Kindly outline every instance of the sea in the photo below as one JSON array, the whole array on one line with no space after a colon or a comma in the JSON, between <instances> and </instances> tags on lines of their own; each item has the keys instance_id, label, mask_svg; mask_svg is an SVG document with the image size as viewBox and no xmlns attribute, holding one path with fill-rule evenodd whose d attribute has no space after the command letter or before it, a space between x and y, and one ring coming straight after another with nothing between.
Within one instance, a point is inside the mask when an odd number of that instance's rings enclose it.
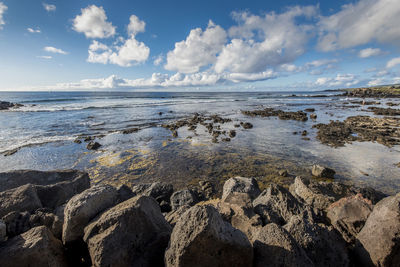
<instances>
[{"instance_id":1,"label":"sea","mask_svg":"<svg viewBox=\"0 0 400 267\"><path fill-rule=\"evenodd\" d=\"M388 147L372 142L356 142L337 148L330 147L319 142L316 137L317 130L311 127L317 123L328 123L332 120L343 120L352 115L375 116L362 105L348 105L349 99L336 91L306 92L103 92L0 92L0 100L23 104L23 107L0 112L0 154L17 148L17 153L7 156L0 155L0 168L2 172L21 169L50 170L74 168L86 171L90 174L93 183L128 184L158 181L169 181L178 187L196 183L200 180L212 180L220 184L227 178L238 175L255 177L266 186L272 182L290 184L295 176L311 176L311 166L318 163L336 170L335 180L362 186L369 186L387 193L400 192L400 168L395 166L400 160L400 146ZM208 116L216 114L224 118L231 118L232 122L220 126L228 131L236 129L236 136L228 142L211 143L212 138L205 129L199 127L195 133L184 127L178 130L178 138L173 138L170 131L161 125L190 117L196 113ZM318 119L305 121L281 120L275 117L261 118L244 116L241 111L258 109L268 107L291 111L314 108ZM102 145L97 151L87 150L85 137L92 137ZM234 128L238 122L250 122L255 126L251 129ZM290 177L279 177L278 172L283 169L288 170ZM125 129L140 128L137 132L122 134ZM311 140L304 140L299 132L308 131L307 137ZM380 106L385 106L386 101L397 102L393 99L381 101Z\"/></svg>"}]
</instances>

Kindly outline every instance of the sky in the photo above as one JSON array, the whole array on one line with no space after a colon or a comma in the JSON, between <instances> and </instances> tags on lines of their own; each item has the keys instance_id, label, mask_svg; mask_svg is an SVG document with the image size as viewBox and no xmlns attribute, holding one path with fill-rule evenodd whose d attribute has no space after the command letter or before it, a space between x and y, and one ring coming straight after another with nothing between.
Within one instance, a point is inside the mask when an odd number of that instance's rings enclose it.
<instances>
[{"instance_id":1,"label":"sky","mask_svg":"<svg viewBox=\"0 0 400 267\"><path fill-rule=\"evenodd\" d=\"M0 0L0 91L62 90L67 91L83 90L193 90L197 91L230 90L242 91L279 90L317 90L369 86L400 83L400 0L319 1L304 0L258 1L220 0L216 1L158 0L139 1L125 0L72 0L66 1Z\"/></svg>"}]
</instances>

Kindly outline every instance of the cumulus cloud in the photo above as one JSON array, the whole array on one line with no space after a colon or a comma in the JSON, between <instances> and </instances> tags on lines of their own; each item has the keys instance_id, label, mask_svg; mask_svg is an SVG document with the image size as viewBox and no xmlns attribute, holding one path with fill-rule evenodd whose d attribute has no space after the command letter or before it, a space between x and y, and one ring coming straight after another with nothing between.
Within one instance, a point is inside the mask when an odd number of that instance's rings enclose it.
<instances>
[{"instance_id":1,"label":"cumulus cloud","mask_svg":"<svg viewBox=\"0 0 400 267\"><path fill-rule=\"evenodd\" d=\"M44 9L48 12L54 11L56 10L56 6L54 4L50 4L44 3L43 4Z\"/></svg>"},{"instance_id":2,"label":"cumulus cloud","mask_svg":"<svg viewBox=\"0 0 400 267\"><path fill-rule=\"evenodd\" d=\"M272 12L262 16L253 15L247 12L239 13L234 13L234 18L240 25L229 28L229 34L232 38L230 42L224 47L219 55L215 64L215 72L220 73L225 71L239 73L257 73L265 71L269 67L275 67L283 64L292 62L299 56L305 52L305 46L309 38L313 26L306 24L300 24L295 20L300 17L307 18L312 18L317 12L317 8L312 6L300 7L296 6L288 9L286 12L279 14Z\"/></svg>"},{"instance_id":3,"label":"cumulus cloud","mask_svg":"<svg viewBox=\"0 0 400 267\"><path fill-rule=\"evenodd\" d=\"M8 8L3 2L0 2L0 30L3 29L3 25L5 24L4 17L3 19L4 14Z\"/></svg>"},{"instance_id":4,"label":"cumulus cloud","mask_svg":"<svg viewBox=\"0 0 400 267\"><path fill-rule=\"evenodd\" d=\"M154 65L157 66L161 65L162 61L163 63L164 57L163 55L160 55L156 57L153 62Z\"/></svg>"},{"instance_id":5,"label":"cumulus cloud","mask_svg":"<svg viewBox=\"0 0 400 267\"><path fill-rule=\"evenodd\" d=\"M28 26L27 30L28 32L33 33L41 33L41 31L38 27L37 29L30 28Z\"/></svg>"},{"instance_id":6,"label":"cumulus cloud","mask_svg":"<svg viewBox=\"0 0 400 267\"><path fill-rule=\"evenodd\" d=\"M386 65L386 68L392 68L400 64L400 57L395 57L397 58L394 58L388 61Z\"/></svg>"},{"instance_id":7,"label":"cumulus cloud","mask_svg":"<svg viewBox=\"0 0 400 267\"><path fill-rule=\"evenodd\" d=\"M175 44L175 48L167 53L167 62L164 67L168 70L176 71L184 73L191 73L198 72L200 68L214 63L217 58L216 56L221 50L226 41L227 34L224 29L210 21L209 22L207 27L204 31L200 28L197 28L190 31L188 37L184 40Z\"/></svg>"},{"instance_id":8,"label":"cumulus cloud","mask_svg":"<svg viewBox=\"0 0 400 267\"><path fill-rule=\"evenodd\" d=\"M128 32L129 35L133 35L134 36L138 33L146 31L145 30L145 25L146 25L144 21L140 20L136 15L131 15L130 18L130 22L127 28Z\"/></svg>"},{"instance_id":9,"label":"cumulus cloud","mask_svg":"<svg viewBox=\"0 0 400 267\"><path fill-rule=\"evenodd\" d=\"M107 17L103 7L99 6L92 5L85 8L81 9L81 14L76 16L73 21L73 29L78 32L84 33L87 38L107 38L115 35L116 27L112 25L112 23L107 21Z\"/></svg>"},{"instance_id":10,"label":"cumulus cloud","mask_svg":"<svg viewBox=\"0 0 400 267\"><path fill-rule=\"evenodd\" d=\"M319 23L320 34L317 46L321 51L333 51L339 49L352 47L365 44L371 41L377 41L381 43L400 43L400 29L398 26L400 23L400 6L398 0L361 0L354 4L348 4L343 6L339 12L327 17L322 17Z\"/></svg>"},{"instance_id":11,"label":"cumulus cloud","mask_svg":"<svg viewBox=\"0 0 400 267\"><path fill-rule=\"evenodd\" d=\"M61 49L49 46L47 46L43 48L44 51L52 53L61 54L65 55L68 54L67 52Z\"/></svg>"},{"instance_id":12,"label":"cumulus cloud","mask_svg":"<svg viewBox=\"0 0 400 267\"><path fill-rule=\"evenodd\" d=\"M367 48L360 50L358 56L361 58L367 58L369 57L381 55L382 53L381 49L377 48Z\"/></svg>"},{"instance_id":13,"label":"cumulus cloud","mask_svg":"<svg viewBox=\"0 0 400 267\"><path fill-rule=\"evenodd\" d=\"M140 20L137 16L133 15L130 18L130 22L127 28L128 34L130 35L128 39L125 40L123 37L119 36L112 46L108 46L95 40L93 40L88 50L88 57L87 61L91 63L111 64L115 64L124 67L129 67L136 64L145 62L148 58L150 53L150 48L146 46L143 42L139 42L136 38L136 34L140 33L145 31L145 22Z\"/></svg>"},{"instance_id":14,"label":"cumulus cloud","mask_svg":"<svg viewBox=\"0 0 400 267\"><path fill-rule=\"evenodd\" d=\"M336 88L341 86L348 87L358 84L360 82L356 77L354 74L337 74L337 76L335 77L323 77L319 78L315 81L315 85L325 87L334 87Z\"/></svg>"}]
</instances>

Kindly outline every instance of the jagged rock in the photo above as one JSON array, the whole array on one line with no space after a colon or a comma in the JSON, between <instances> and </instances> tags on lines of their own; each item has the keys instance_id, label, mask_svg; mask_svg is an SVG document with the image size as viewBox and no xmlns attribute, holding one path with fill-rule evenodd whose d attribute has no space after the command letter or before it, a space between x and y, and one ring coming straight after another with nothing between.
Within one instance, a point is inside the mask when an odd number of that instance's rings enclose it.
<instances>
[{"instance_id":1,"label":"jagged rock","mask_svg":"<svg viewBox=\"0 0 400 267\"><path fill-rule=\"evenodd\" d=\"M289 222L284 227L304 250L315 266L349 266L349 261L345 242L338 232L331 226L329 227L323 224L316 224L313 220L307 213L303 213L300 215L296 215L290 218Z\"/></svg>"},{"instance_id":2,"label":"jagged rock","mask_svg":"<svg viewBox=\"0 0 400 267\"><path fill-rule=\"evenodd\" d=\"M173 193L170 199L172 210L174 210L184 205L187 205L192 206L198 202L199 201L197 195L192 190L188 189L184 189L184 190L177 191Z\"/></svg>"},{"instance_id":3,"label":"jagged rock","mask_svg":"<svg viewBox=\"0 0 400 267\"><path fill-rule=\"evenodd\" d=\"M158 204L153 198L145 196L140 196L132 198L113 207L91 222L85 229L84 241L87 243L93 266L162 266L164 251L167 246L169 237L171 232L171 228L162 215Z\"/></svg>"},{"instance_id":4,"label":"jagged rock","mask_svg":"<svg viewBox=\"0 0 400 267\"><path fill-rule=\"evenodd\" d=\"M32 228L30 224L30 213L28 212L23 212L13 211L2 217L2 219L6 225L7 227L7 236L12 237L18 235L27 231L31 228Z\"/></svg>"},{"instance_id":5,"label":"jagged rock","mask_svg":"<svg viewBox=\"0 0 400 267\"><path fill-rule=\"evenodd\" d=\"M96 150L101 147L101 144L97 142L92 141L87 144L87 149L90 150Z\"/></svg>"},{"instance_id":6,"label":"jagged rock","mask_svg":"<svg viewBox=\"0 0 400 267\"><path fill-rule=\"evenodd\" d=\"M84 229L91 219L92 219L101 212L112 206L116 203L118 197L118 193L116 189L109 185L99 185L90 188L75 196L69 200L64 210L64 221L62 239L64 244L78 240L84 235Z\"/></svg>"},{"instance_id":7,"label":"jagged rock","mask_svg":"<svg viewBox=\"0 0 400 267\"><path fill-rule=\"evenodd\" d=\"M251 201L244 203L240 204L232 203L217 200L215 201L210 201L210 205L214 206L218 211L224 220L230 223L234 227L245 233L249 240L251 241L255 232L257 232L258 228L262 227L262 221L260 216L254 212L252 206ZM242 194L241 192L236 194Z\"/></svg>"},{"instance_id":8,"label":"jagged rock","mask_svg":"<svg viewBox=\"0 0 400 267\"><path fill-rule=\"evenodd\" d=\"M287 171L288 170L280 170L279 173L279 175L283 177L287 177L289 175Z\"/></svg>"},{"instance_id":9,"label":"jagged rock","mask_svg":"<svg viewBox=\"0 0 400 267\"><path fill-rule=\"evenodd\" d=\"M7 240L7 236L6 225L4 222L5 221L0 220L0 243Z\"/></svg>"},{"instance_id":10,"label":"jagged rock","mask_svg":"<svg viewBox=\"0 0 400 267\"><path fill-rule=\"evenodd\" d=\"M296 242L287 231L276 224L270 223L258 230L257 234L255 235L253 244L254 250L254 266L272 266L276 267L281 266L302 266L306 267L314 265L303 250Z\"/></svg>"},{"instance_id":11,"label":"jagged rock","mask_svg":"<svg viewBox=\"0 0 400 267\"><path fill-rule=\"evenodd\" d=\"M27 211L31 212L37 209L42 207L42 204L37 194L36 187L30 184L26 185L0 192L0 218L12 211Z\"/></svg>"},{"instance_id":12,"label":"jagged rock","mask_svg":"<svg viewBox=\"0 0 400 267\"><path fill-rule=\"evenodd\" d=\"M296 177L294 183L290 187L290 192L295 196L297 196L304 200L307 204L316 208L322 210L326 209L330 204L338 200L351 194L349 186L334 182L330 183L326 182L316 182L304 179L300 177Z\"/></svg>"},{"instance_id":13,"label":"jagged rock","mask_svg":"<svg viewBox=\"0 0 400 267\"><path fill-rule=\"evenodd\" d=\"M27 184L40 185L48 185L66 181L70 181L83 176L88 177L87 173L75 170L51 171L20 170L14 171L4 172L0 173L0 192Z\"/></svg>"},{"instance_id":14,"label":"jagged rock","mask_svg":"<svg viewBox=\"0 0 400 267\"><path fill-rule=\"evenodd\" d=\"M71 198L75 195L80 193L86 189L90 187L90 180L88 174L84 175L78 175L74 180L64 181L49 185L35 185L37 192L39 198L44 207L49 207L47 208L53 209L67 202Z\"/></svg>"},{"instance_id":15,"label":"jagged rock","mask_svg":"<svg viewBox=\"0 0 400 267\"><path fill-rule=\"evenodd\" d=\"M230 194L234 192L241 193L245 193L249 195L251 199L255 199L261 192L258 186L256 179L252 178L236 177L228 179L225 183L224 182L222 200L224 201L228 198Z\"/></svg>"},{"instance_id":16,"label":"jagged rock","mask_svg":"<svg viewBox=\"0 0 400 267\"><path fill-rule=\"evenodd\" d=\"M334 178L335 172L334 170L320 165L313 165L312 168L312 174L313 176L321 178L321 177L326 178Z\"/></svg>"},{"instance_id":17,"label":"jagged rock","mask_svg":"<svg viewBox=\"0 0 400 267\"><path fill-rule=\"evenodd\" d=\"M252 246L246 236L240 231L234 228L228 223L223 220L217 210L213 206L206 205L204 206L195 206L186 211L174 227L168 248L165 254L165 262L166 266L190 266L194 267L199 266L230 266L252 266L253 254Z\"/></svg>"},{"instance_id":18,"label":"jagged rock","mask_svg":"<svg viewBox=\"0 0 400 267\"><path fill-rule=\"evenodd\" d=\"M66 259L65 259L61 241L57 240L45 226L38 226L22 234L12 238L0 246L0 266L5 267L13 267L17 266L22 267L35 266L42 267L55 266L60 267L67 266Z\"/></svg>"},{"instance_id":19,"label":"jagged rock","mask_svg":"<svg viewBox=\"0 0 400 267\"><path fill-rule=\"evenodd\" d=\"M289 221L292 216L300 214L306 209L306 206L291 195L289 191L281 186L273 184L261 193L253 202L254 209L256 213L260 215L263 220L263 223L266 224L273 222L279 225L284 225Z\"/></svg>"},{"instance_id":20,"label":"jagged rock","mask_svg":"<svg viewBox=\"0 0 400 267\"><path fill-rule=\"evenodd\" d=\"M10 238L25 232L32 228L39 226L46 226L53 234L57 238L61 238L62 226L62 221L56 215L45 209L42 208L35 211L35 213L31 214L28 212L20 212L14 211L9 213L2 218L6 226L7 232L7 236Z\"/></svg>"},{"instance_id":21,"label":"jagged rock","mask_svg":"<svg viewBox=\"0 0 400 267\"><path fill-rule=\"evenodd\" d=\"M356 250L361 260L365 266L371 265L371 261L375 266L400 266L400 192L396 195L385 198L376 204L372 212L368 218L363 228L357 236L359 243L359 245Z\"/></svg>"},{"instance_id":22,"label":"jagged rock","mask_svg":"<svg viewBox=\"0 0 400 267\"><path fill-rule=\"evenodd\" d=\"M174 226L181 217L191 206L187 205L183 205L176 209L169 212L165 217L165 218L170 224L170 225Z\"/></svg>"},{"instance_id":23,"label":"jagged rock","mask_svg":"<svg viewBox=\"0 0 400 267\"><path fill-rule=\"evenodd\" d=\"M118 201L119 203L124 201L135 196L135 195L132 191L128 186L123 184L124 185L121 185L116 188L117 190L118 197Z\"/></svg>"},{"instance_id":24,"label":"jagged rock","mask_svg":"<svg viewBox=\"0 0 400 267\"><path fill-rule=\"evenodd\" d=\"M160 203L163 201L169 202L170 198L173 193L173 185L171 184L166 183L162 182L156 182L154 183L140 184L133 187L132 191L136 197L140 195L153 197L155 199Z\"/></svg>"},{"instance_id":25,"label":"jagged rock","mask_svg":"<svg viewBox=\"0 0 400 267\"><path fill-rule=\"evenodd\" d=\"M327 216L330 220L332 225L341 233L344 239L348 242L353 242L356 235L359 233L372 210L372 203L367 199L363 198L361 194L359 194L349 197L343 198L331 204L327 210Z\"/></svg>"}]
</instances>

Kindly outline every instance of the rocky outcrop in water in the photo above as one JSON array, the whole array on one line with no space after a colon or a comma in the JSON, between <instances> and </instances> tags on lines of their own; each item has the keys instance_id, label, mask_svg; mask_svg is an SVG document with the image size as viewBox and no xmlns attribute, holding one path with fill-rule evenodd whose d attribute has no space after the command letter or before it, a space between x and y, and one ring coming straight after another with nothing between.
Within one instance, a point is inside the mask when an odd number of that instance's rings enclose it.
<instances>
[{"instance_id":1,"label":"rocky outcrop in water","mask_svg":"<svg viewBox=\"0 0 400 267\"><path fill-rule=\"evenodd\" d=\"M24 106L21 104L8 102L6 101L0 101L0 111L3 110L7 110L13 108L18 108Z\"/></svg>"},{"instance_id":2,"label":"rocky outcrop in water","mask_svg":"<svg viewBox=\"0 0 400 267\"><path fill-rule=\"evenodd\" d=\"M273 184L261 191L255 178L235 177L225 181L221 198L210 198L213 187L209 181L200 181L201 189L191 188L174 191L173 186L166 183L140 184L130 187L123 185L116 188L110 185L101 184L89 188L88 175L74 171L58 172L41 172L21 171L0 174L3 180L0 205L0 266L97 266L289 266L399 266L400 230L400 195L387 196L370 188L360 188L335 182L320 182L297 177L289 189ZM53 189L64 185L67 193L57 195ZM39 193L44 188L50 192L46 197Z\"/></svg>"}]
</instances>

